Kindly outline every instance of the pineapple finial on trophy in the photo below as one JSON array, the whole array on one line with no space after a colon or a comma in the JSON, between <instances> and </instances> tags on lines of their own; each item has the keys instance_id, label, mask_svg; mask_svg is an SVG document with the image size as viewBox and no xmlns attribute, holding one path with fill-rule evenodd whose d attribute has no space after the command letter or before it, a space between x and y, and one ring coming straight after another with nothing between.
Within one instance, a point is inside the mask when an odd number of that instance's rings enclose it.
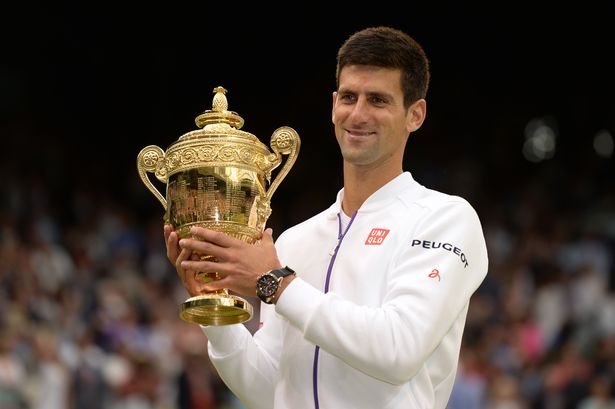
<instances>
[{"instance_id":1,"label":"pineapple finial on trophy","mask_svg":"<svg viewBox=\"0 0 615 409\"><path fill-rule=\"evenodd\" d=\"M195 122L200 129L209 125L218 124L225 124L239 130L244 125L244 119L235 112L228 110L228 101L226 97L227 90L223 86L219 86L213 89L214 95L212 103L212 109L205 111L196 118Z\"/></svg>"},{"instance_id":2,"label":"pineapple finial on trophy","mask_svg":"<svg viewBox=\"0 0 615 409\"><path fill-rule=\"evenodd\" d=\"M225 95L227 91L224 87L219 86L213 89L213 91L215 94L213 98L212 107L212 111L222 112L227 111L228 107L228 102Z\"/></svg>"}]
</instances>

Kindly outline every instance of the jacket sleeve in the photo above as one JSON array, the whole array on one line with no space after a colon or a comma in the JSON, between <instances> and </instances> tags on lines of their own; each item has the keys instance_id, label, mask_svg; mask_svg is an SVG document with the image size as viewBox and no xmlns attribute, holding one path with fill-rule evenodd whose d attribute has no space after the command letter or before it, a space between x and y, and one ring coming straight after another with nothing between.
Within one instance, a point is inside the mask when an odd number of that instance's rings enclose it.
<instances>
[{"instance_id":1,"label":"jacket sleeve","mask_svg":"<svg viewBox=\"0 0 615 409\"><path fill-rule=\"evenodd\" d=\"M475 210L464 200L452 200L434 209L422 209L424 215L402 249L392 256L392 267L387 271L375 272L375 274L386 274L387 283L385 301L378 307L358 305L342 298L332 292L325 293L296 278L288 287L276 305L276 310L304 333L305 338L361 372L392 384L401 384L409 381L421 368L434 350L441 344L452 327L464 318L470 298L487 274L487 252L481 225ZM428 248L433 243L447 244L447 251L437 251Z\"/></svg>"},{"instance_id":2,"label":"jacket sleeve","mask_svg":"<svg viewBox=\"0 0 615 409\"><path fill-rule=\"evenodd\" d=\"M279 360L279 351L281 351L281 323L272 306L261 303L260 315L261 327L253 336L243 324L239 324L224 326L202 326L202 330L208 336L208 353L211 361L221 378L233 393L250 409L271 409L273 405L273 400Z\"/></svg>"}]
</instances>

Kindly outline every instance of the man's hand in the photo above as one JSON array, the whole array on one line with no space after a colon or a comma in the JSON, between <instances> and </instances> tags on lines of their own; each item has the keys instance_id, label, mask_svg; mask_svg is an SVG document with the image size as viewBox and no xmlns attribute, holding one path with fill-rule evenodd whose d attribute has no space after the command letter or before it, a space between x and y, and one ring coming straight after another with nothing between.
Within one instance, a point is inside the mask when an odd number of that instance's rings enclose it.
<instances>
[{"instance_id":1,"label":"man's hand","mask_svg":"<svg viewBox=\"0 0 615 409\"><path fill-rule=\"evenodd\" d=\"M168 232L165 226L165 237L167 245L167 256L175 266L185 287L191 295L201 294L205 291L212 291L220 289L228 289L242 295L255 296L256 282L259 275L272 269L281 267L274 244L271 228L265 230L256 244L250 244L223 233L199 227L192 227L190 231L194 238L186 238L179 240L179 248L177 244L178 237L176 233ZM197 276L202 273L217 274L218 279L204 284ZM197 255L209 255L215 257L215 261L202 260Z\"/></svg>"},{"instance_id":2,"label":"man's hand","mask_svg":"<svg viewBox=\"0 0 615 409\"><path fill-rule=\"evenodd\" d=\"M205 293L208 291L203 281L197 277L197 271L189 271L182 267L182 262L191 258L196 258L197 256L192 254L191 250L183 250L178 246L179 237L170 224L164 224L164 235L168 259L175 267L178 275L187 291L191 297Z\"/></svg>"}]
</instances>

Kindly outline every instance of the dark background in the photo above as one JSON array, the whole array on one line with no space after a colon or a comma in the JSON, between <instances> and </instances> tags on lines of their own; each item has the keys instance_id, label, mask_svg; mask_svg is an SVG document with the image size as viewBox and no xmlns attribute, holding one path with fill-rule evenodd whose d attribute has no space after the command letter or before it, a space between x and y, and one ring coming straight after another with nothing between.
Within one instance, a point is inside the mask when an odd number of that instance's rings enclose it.
<instances>
[{"instance_id":1,"label":"dark background","mask_svg":"<svg viewBox=\"0 0 615 409\"><path fill-rule=\"evenodd\" d=\"M3 4L0 18L0 346L17 356L29 376L12 386L17 397L47 363L70 372L72 387L58 407L93 408L92 404L140 395L129 388L147 383L160 406L184 409L195 394L205 394L222 409L235 400L209 365L200 329L177 318L178 304L186 300L186 293L167 257L162 235L162 207L137 176L136 159L140 149L152 143L165 149L185 133L196 129L194 118L211 107L214 86L226 87L229 107L245 119L244 128L268 146L271 134L280 126L291 126L300 134L302 146L296 163L271 200L273 212L268 222L275 234L329 206L342 185L341 162L330 119L337 49L350 34L366 26L389 25L405 30L423 45L431 61L432 77L426 123L410 137L404 165L421 184L469 199L481 218L489 252L489 273L471 300L460 358L460 370L448 409L493 407L513 401L528 409L577 408L604 376L615 397L615 208L614 157L597 155L592 147L595 134L615 135L615 7L613 2L540 3L498 2L493 7L467 3L286 3L281 5L224 3L19 2ZM129 367L143 368L123 384L110 376L100 379L107 392L102 393L70 362L39 348L38 337L46 330L68 347L98 350L105 358L122 357ZM527 126L537 119L549 123L557 136L554 156L542 161L528 161L523 154ZM31 400L46 401L61 392L54 379ZM161 333L173 342L172 347L157 344L144 348L143 342ZM185 362L175 372L162 369L167 359ZM182 386L191 373L202 383L187 390ZM472 397L488 402L487 406L471 406ZM258 328L258 318L246 323L251 330Z\"/></svg>"},{"instance_id":2,"label":"dark background","mask_svg":"<svg viewBox=\"0 0 615 409\"><path fill-rule=\"evenodd\" d=\"M389 24L407 31L423 44L432 64L432 82L428 97L428 114L425 126L411 137L406 156L406 168L425 184L473 199L476 194L502 197L512 184L529 183L535 173L550 168L560 181L572 173L588 178L611 178L613 160L595 156L591 139L601 128L615 132L615 41L613 5L586 3L578 7L501 4L497 11L470 5L418 5L410 2L401 9L385 3L365 7L333 8L301 4L274 7L183 3L153 5L64 3L35 4L23 3L8 6L14 10L2 16L3 49L0 70L0 93L3 176L10 181L16 174L39 179L53 188L59 204L77 186L109 192L144 215L163 210L138 179L135 162L139 150L150 143L165 148L184 133L196 129L193 118L211 106L212 89L220 84L228 89L229 109L237 112L246 120L243 130L253 133L268 145L271 134L278 126L293 126L301 136L302 146L298 161L272 199L272 223L292 224L329 204L341 185L340 161L330 121L336 50L352 32L369 25ZM539 163L526 162L521 153L527 121L543 117L551 118L558 128L557 151L553 159ZM464 176L455 171L458 163L471 164ZM288 205L299 211L275 211Z\"/></svg>"}]
</instances>

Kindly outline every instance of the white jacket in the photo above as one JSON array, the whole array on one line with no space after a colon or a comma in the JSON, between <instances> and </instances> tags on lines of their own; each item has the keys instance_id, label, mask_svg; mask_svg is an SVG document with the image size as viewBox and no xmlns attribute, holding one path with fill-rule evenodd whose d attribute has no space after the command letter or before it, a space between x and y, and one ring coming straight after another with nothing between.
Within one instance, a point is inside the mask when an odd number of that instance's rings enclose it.
<instances>
[{"instance_id":1,"label":"white jacket","mask_svg":"<svg viewBox=\"0 0 615 409\"><path fill-rule=\"evenodd\" d=\"M261 328L252 336L243 324L202 328L209 340L209 356L223 380L248 408L279 409L342 409L445 408L454 382L469 300L487 273L487 251L481 224L475 211L466 200L428 189L419 184L406 171L369 197L352 220L336 251L342 190L331 208L282 233L275 243L281 262L297 271L297 277L286 289L275 306L261 304Z\"/></svg>"}]
</instances>

